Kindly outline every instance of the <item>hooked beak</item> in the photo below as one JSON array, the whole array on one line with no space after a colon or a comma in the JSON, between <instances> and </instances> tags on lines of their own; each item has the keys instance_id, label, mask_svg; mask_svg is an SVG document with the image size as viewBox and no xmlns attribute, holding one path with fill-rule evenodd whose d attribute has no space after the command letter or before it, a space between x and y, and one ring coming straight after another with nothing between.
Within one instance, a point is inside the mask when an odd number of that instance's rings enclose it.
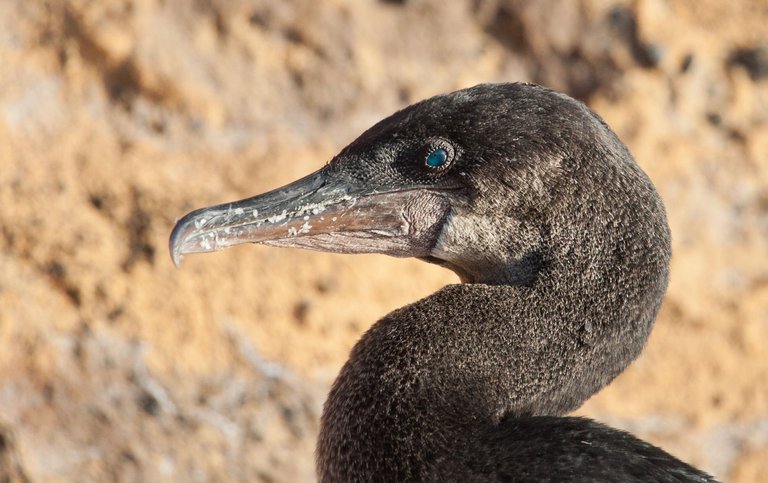
<instances>
[{"instance_id":1,"label":"hooked beak","mask_svg":"<svg viewBox=\"0 0 768 483\"><path fill-rule=\"evenodd\" d=\"M397 256L428 256L438 237L442 224L450 209L447 197L426 187L415 188L361 189L349 181L335 176L325 167L317 172L270 192L239 201L195 210L178 221L173 229L169 243L172 261L178 267L184 254L210 252L245 243L259 243L278 246L297 247L340 253L381 253Z\"/></svg>"}]
</instances>

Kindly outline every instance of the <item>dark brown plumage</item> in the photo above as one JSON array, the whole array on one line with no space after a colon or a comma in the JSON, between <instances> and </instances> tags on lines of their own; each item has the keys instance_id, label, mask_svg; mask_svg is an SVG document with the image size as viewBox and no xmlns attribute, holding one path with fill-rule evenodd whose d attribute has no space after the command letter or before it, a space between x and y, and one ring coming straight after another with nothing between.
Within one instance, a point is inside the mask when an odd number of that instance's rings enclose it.
<instances>
[{"instance_id":1,"label":"dark brown plumage","mask_svg":"<svg viewBox=\"0 0 768 483\"><path fill-rule=\"evenodd\" d=\"M453 285L384 317L363 336L336 380L325 406L317 452L319 477L323 481L401 481L406 480L505 481L575 480L590 481L710 481L708 476L630 435L586 419L563 417L619 374L643 349L666 288L670 253L670 237L664 209L654 187L613 132L586 106L564 95L528 84L482 85L427 100L400 111L366 131L319 172L282 189L251 199L192 212L178 223L171 238L171 252L176 263L184 253L210 251L246 241L352 253L371 252L417 257L455 271L465 284Z\"/></svg>"}]
</instances>

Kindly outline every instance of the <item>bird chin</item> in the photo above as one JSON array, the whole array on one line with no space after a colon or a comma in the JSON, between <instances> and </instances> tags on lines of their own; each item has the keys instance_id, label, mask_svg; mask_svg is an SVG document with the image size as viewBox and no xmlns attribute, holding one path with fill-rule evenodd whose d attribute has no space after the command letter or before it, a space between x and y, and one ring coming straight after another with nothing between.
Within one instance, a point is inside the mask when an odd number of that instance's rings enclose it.
<instances>
[{"instance_id":1,"label":"bird chin","mask_svg":"<svg viewBox=\"0 0 768 483\"><path fill-rule=\"evenodd\" d=\"M369 253L383 254L396 257L426 256L429 252L429 248L418 243L418 238L414 239L406 233L399 233L383 230L327 233L261 242L265 245L281 247L302 248L317 251L350 254L364 254Z\"/></svg>"}]
</instances>

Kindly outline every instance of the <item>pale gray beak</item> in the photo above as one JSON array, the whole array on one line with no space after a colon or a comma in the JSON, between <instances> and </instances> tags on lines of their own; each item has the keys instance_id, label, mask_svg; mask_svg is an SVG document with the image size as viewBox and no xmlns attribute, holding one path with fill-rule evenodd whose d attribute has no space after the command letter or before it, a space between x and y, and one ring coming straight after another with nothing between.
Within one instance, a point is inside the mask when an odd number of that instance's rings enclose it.
<instances>
[{"instance_id":1,"label":"pale gray beak","mask_svg":"<svg viewBox=\"0 0 768 483\"><path fill-rule=\"evenodd\" d=\"M426 187L398 189L393 187L374 190L357 187L350 181L335 175L326 167L317 172L283 187L255 197L193 211L178 221L172 232L169 243L172 260L178 266L184 254L210 252L245 243L256 243L346 253L382 253L397 256L427 256L439 233L439 228L449 209L448 200L441 194Z\"/></svg>"}]
</instances>

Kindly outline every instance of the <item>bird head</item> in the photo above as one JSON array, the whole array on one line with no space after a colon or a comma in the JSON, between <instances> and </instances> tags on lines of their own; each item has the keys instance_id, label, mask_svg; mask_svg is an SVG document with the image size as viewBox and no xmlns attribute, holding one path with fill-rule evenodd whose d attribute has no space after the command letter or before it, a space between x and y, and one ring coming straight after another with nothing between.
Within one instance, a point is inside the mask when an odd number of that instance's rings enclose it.
<instances>
[{"instance_id":1,"label":"bird head","mask_svg":"<svg viewBox=\"0 0 768 483\"><path fill-rule=\"evenodd\" d=\"M178 265L183 254L214 251L246 242L345 253L380 253L400 257L416 257L451 268L466 282L532 284L560 234L559 250L563 250L568 238L583 236L584 226L565 233L556 228L576 221L592 226L591 210L599 216L612 209L609 202L596 210L589 197L608 178L626 176L645 178L621 143L600 118L578 101L541 87L518 83L481 85L432 98L407 107L369 128L316 173L270 192L239 201L201 209L189 213L177 222L170 239L171 258Z\"/></svg>"}]
</instances>

